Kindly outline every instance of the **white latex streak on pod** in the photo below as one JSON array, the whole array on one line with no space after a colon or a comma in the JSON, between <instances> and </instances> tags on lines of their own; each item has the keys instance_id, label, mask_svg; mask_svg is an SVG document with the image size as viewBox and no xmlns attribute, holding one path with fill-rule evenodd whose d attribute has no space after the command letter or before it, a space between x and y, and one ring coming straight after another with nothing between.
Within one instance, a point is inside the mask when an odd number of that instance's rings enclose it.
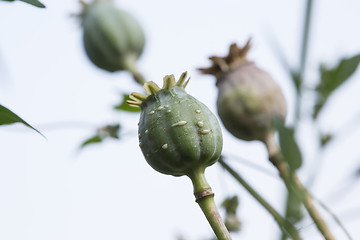
<instances>
[{"instance_id":1,"label":"white latex streak on pod","mask_svg":"<svg viewBox=\"0 0 360 240\"><path fill-rule=\"evenodd\" d=\"M171 125L171 127L182 126L186 125L188 123L185 121L180 121L176 123Z\"/></svg>"}]
</instances>

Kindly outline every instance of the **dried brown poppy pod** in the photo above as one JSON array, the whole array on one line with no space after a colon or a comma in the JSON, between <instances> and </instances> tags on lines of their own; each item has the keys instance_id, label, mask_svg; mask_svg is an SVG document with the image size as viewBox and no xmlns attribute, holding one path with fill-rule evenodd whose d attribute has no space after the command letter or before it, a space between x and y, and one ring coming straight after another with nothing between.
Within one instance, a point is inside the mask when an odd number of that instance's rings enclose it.
<instances>
[{"instance_id":1,"label":"dried brown poppy pod","mask_svg":"<svg viewBox=\"0 0 360 240\"><path fill-rule=\"evenodd\" d=\"M270 134L274 134L272 125L274 118L279 118L284 120L286 115L286 102L283 94L280 88L270 75L256 66L255 63L247 60L247 53L250 48L250 39L243 48L239 47L235 44L230 45L229 55L222 57L209 57L212 62L212 67L198 69L204 74L210 74L215 76L218 89L217 107L218 113L226 129L237 138L250 141L255 140L266 141Z\"/></svg>"}]
</instances>

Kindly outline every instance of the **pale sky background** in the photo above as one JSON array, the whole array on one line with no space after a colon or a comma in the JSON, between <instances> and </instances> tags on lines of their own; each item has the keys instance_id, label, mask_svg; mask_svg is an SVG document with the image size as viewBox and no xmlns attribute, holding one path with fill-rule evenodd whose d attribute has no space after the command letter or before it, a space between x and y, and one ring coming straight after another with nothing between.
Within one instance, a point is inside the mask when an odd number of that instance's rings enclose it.
<instances>
[{"instance_id":1,"label":"pale sky background","mask_svg":"<svg viewBox=\"0 0 360 240\"><path fill-rule=\"evenodd\" d=\"M174 240L180 233L189 240L200 240L210 238L212 232L202 212L195 202L190 181L184 177L177 178L156 173L145 161L138 147L137 132L138 115L113 111L111 107L118 103L122 92L142 91L126 73L110 74L96 68L88 61L82 47L80 23L71 14L78 13L80 6L76 0L42 0L48 9L39 9L23 3L0 3L0 103L10 108L46 135L47 141L36 133L20 125L0 127L0 240L85 240L145 239ZM192 78L187 88L188 92L206 104L215 113L216 90L213 77L199 75L195 68L209 66L208 55L225 55L231 42L244 44L249 37L253 37L253 48L248 56L259 66L270 73L283 89L289 106L288 123L292 121L294 97L292 86L286 73L272 50L272 42L276 39L293 67L298 64L305 1L266 0L240 1L233 0L213 1L118 0L118 6L133 14L144 27L147 39L145 50L139 65L148 79L161 84L163 76L172 73L178 77L186 69ZM338 58L360 53L360 2L355 0L315 0L309 59L309 85L315 81L319 62L334 64ZM326 160L312 191L338 214L355 239L360 239L360 190L358 185L346 195L334 198L334 191L348 182L346 174L351 173L360 166L359 128L352 128L334 142L323 155ZM240 199L239 217L243 222L243 229L233 239L278 239L279 231L271 216L217 164L207 170L207 178L216 195L215 199L218 204L228 195L237 194ZM229 162L279 210L283 210L284 188L266 159L265 147L257 142L246 142L235 139L224 130L224 154L232 154L252 161L270 171L268 175L235 159ZM332 108L326 108L319 124L323 130L335 131L347 126L360 112L359 105L360 75L359 70L331 100ZM107 141L103 144L90 146L79 152L78 146L95 132L95 127L116 122L122 123L124 136L121 141ZM316 157L312 130L305 124L300 139L302 148L306 150L305 168L309 168ZM302 225L301 235L306 239L322 239L308 218ZM321 211L338 239L347 239L328 214ZM300 171L301 178L305 180L308 172Z\"/></svg>"}]
</instances>

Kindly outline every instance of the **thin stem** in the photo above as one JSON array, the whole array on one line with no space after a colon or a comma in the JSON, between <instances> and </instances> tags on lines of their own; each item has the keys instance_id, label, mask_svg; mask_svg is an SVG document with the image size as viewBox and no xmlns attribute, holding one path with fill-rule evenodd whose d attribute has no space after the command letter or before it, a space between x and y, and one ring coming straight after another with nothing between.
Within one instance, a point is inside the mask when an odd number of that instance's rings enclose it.
<instances>
[{"instance_id":1,"label":"thin stem","mask_svg":"<svg viewBox=\"0 0 360 240\"><path fill-rule=\"evenodd\" d=\"M300 61L299 68L297 74L293 76L298 78L294 79L296 84L297 89L295 103L295 112L294 127L297 128L301 115L301 107L302 93L304 88L304 84L306 69L306 65L308 50L309 37L311 21L312 12L313 0L307 0L306 4L304 21L302 39L301 46ZM286 219L292 214L292 208L291 204L295 204L298 205L298 202L291 196L291 192L288 192L286 203ZM285 239L285 236L282 236L282 239ZM295 210L296 212L296 205Z\"/></svg>"},{"instance_id":2,"label":"thin stem","mask_svg":"<svg viewBox=\"0 0 360 240\"><path fill-rule=\"evenodd\" d=\"M308 49L309 36L311 19L312 13L313 0L307 0L306 9L305 21L304 24L301 47L300 67L300 79L303 80L306 67L306 64ZM301 84L303 85L303 83L301 80Z\"/></svg>"},{"instance_id":3,"label":"thin stem","mask_svg":"<svg viewBox=\"0 0 360 240\"><path fill-rule=\"evenodd\" d=\"M301 107L301 96L304 85L304 82L306 70L306 64L307 58L310 28L312 12L313 0L307 0L305 16L305 20L303 30L301 46L300 62L299 71L299 80L297 96L295 104L295 126L296 126L300 117Z\"/></svg>"},{"instance_id":4,"label":"thin stem","mask_svg":"<svg viewBox=\"0 0 360 240\"><path fill-rule=\"evenodd\" d=\"M133 78L138 84L143 85L146 81L144 77L138 70L136 66L136 58L131 56L129 56L126 60L125 65L126 63L126 70L130 72L132 74Z\"/></svg>"},{"instance_id":5,"label":"thin stem","mask_svg":"<svg viewBox=\"0 0 360 240\"><path fill-rule=\"evenodd\" d=\"M352 236L351 235L344 225L343 225L341 221L335 213L331 211L331 209L323 202L321 200L314 197L313 197L315 201L317 201L320 206L324 209L332 216L335 221L343 231L348 238L349 240L353 240Z\"/></svg>"},{"instance_id":6,"label":"thin stem","mask_svg":"<svg viewBox=\"0 0 360 240\"><path fill-rule=\"evenodd\" d=\"M267 210L273 217L279 226L279 227L284 234L289 235L292 239L297 240L301 240L301 238L298 233L298 232L292 224L287 220L280 215L270 204L257 193L255 189L254 189L235 171L221 159L218 161L222 166L222 167L230 173L248 192Z\"/></svg>"},{"instance_id":7,"label":"thin stem","mask_svg":"<svg viewBox=\"0 0 360 240\"><path fill-rule=\"evenodd\" d=\"M138 84L143 85L146 81L143 75L136 69L131 69L133 70L129 70L133 77L133 78Z\"/></svg>"},{"instance_id":8,"label":"thin stem","mask_svg":"<svg viewBox=\"0 0 360 240\"><path fill-rule=\"evenodd\" d=\"M207 219L215 234L218 240L231 240L231 237L219 213L214 201L214 195L211 190L211 189L206 180L204 174L204 170L198 170L188 175L191 180L193 184L194 190L194 194L196 198L196 201L199 205Z\"/></svg>"},{"instance_id":9,"label":"thin stem","mask_svg":"<svg viewBox=\"0 0 360 240\"><path fill-rule=\"evenodd\" d=\"M247 159L231 154L226 153L223 155L226 159L228 157L232 159L236 159L236 163L241 164L242 166L246 165L245 166L252 168L252 169L267 175L273 178L278 179L278 176L272 171L264 167L259 164L253 163L255 162L248 159Z\"/></svg>"},{"instance_id":10,"label":"thin stem","mask_svg":"<svg viewBox=\"0 0 360 240\"><path fill-rule=\"evenodd\" d=\"M290 221L294 224L295 224L301 220L303 216L302 213L302 202L298 200L297 196L292 192L288 192L287 195L286 201L285 218L289 221ZM284 234L282 234L281 239L284 240L288 239L288 237Z\"/></svg>"},{"instance_id":11,"label":"thin stem","mask_svg":"<svg viewBox=\"0 0 360 240\"><path fill-rule=\"evenodd\" d=\"M335 238L313 203L313 199L311 195L303 185L297 176L295 172L291 171L290 170L287 164L284 160L280 151L276 144L273 136L267 139L264 143L265 143L268 149L270 162L278 169L280 177L282 178L289 192L294 192L298 199L301 201L320 232L326 240L335 240Z\"/></svg>"}]
</instances>

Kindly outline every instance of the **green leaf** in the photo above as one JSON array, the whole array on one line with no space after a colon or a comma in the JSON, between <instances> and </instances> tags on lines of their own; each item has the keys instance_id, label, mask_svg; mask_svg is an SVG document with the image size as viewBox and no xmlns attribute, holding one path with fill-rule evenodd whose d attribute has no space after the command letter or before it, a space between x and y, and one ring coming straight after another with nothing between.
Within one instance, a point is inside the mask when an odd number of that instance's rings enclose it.
<instances>
[{"instance_id":1,"label":"green leaf","mask_svg":"<svg viewBox=\"0 0 360 240\"><path fill-rule=\"evenodd\" d=\"M321 147L325 147L333 138L333 135L331 134L322 134L321 133L320 138Z\"/></svg>"},{"instance_id":2,"label":"green leaf","mask_svg":"<svg viewBox=\"0 0 360 240\"><path fill-rule=\"evenodd\" d=\"M295 170L301 167L302 163L302 158L300 150L294 136L294 129L292 128L285 127L282 121L280 120L274 120L275 126L278 131L279 137L280 146L283 156L285 160L288 164L291 170Z\"/></svg>"},{"instance_id":3,"label":"green leaf","mask_svg":"<svg viewBox=\"0 0 360 240\"><path fill-rule=\"evenodd\" d=\"M0 125L7 125L17 123L21 123L34 130L44 137L45 137L41 132L36 129L26 122L21 118L10 110L2 105L0 105Z\"/></svg>"},{"instance_id":4,"label":"green leaf","mask_svg":"<svg viewBox=\"0 0 360 240\"><path fill-rule=\"evenodd\" d=\"M123 94L123 98L122 102L114 107L114 109L119 110L130 112L139 112L142 110L139 108L130 106L125 102L128 100L132 100L129 98L129 94Z\"/></svg>"},{"instance_id":5,"label":"green leaf","mask_svg":"<svg viewBox=\"0 0 360 240\"><path fill-rule=\"evenodd\" d=\"M225 218L224 223L226 227L230 233L233 232L239 232L241 229L242 224L241 222L236 215L237 214L226 214Z\"/></svg>"},{"instance_id":6,"label":"green leaf","mask_svg":"<svg viewBox=\"0 0 360 240\"><path fill-rule=\"evenodd\" d=\"M82 148L90 144L99 143L103 142L103 140L109 138L117 139L121 138L119 136L120 126L119 124L115 124L113 125L108 125L101 127L97 129L97 134L92 137L91 137L86 140L81 144L80 148Z\"/></svg>"},{"instance_id":7,"label":"green leaf","mask_svg":"<svg viewBox=\"0 0 360 240\"><path fill-rule=\"evenodd\" d=\"M94 136L88 139L81 144L81 148L82 148L90 144L97 143L103 142L101 141L103 140L100 136L96 135L97 136Z\"/></svg>"},{"instance_id":8,"label":"green leaf","mask_svg":"<svg viewBox=\"0 0 360 240\"><path fill-rule=\"evenodd\" d=\"M228 197L222 202L221 206L225 209L226 213L231 213L236 214L239 203L238 197L236 196L232 196L234 197Z\"/></svg>"},{"instance_id":9,"label":"green leaf","mask_svg":"<svg viewBox=\"0 0 360 240\"><path fill-rule=\"evenodd\" d=\"M360 62L360 54L354 56L350 58L345 58L340 61L335 67L329 69L323 66L320 67L321 79L320 83L317 85L316 90L318 94L314 108L313 118L316 119L321 110L327 101L330 95L348 79L349 79L351 75L355 72Z\"/></svg>"},{"instance_id":10,"label":"green leaf","mask_svg":"<svg viewBox=\"0 0 360 240\"><path fill-rule=\"evenodd\" d=\"M304 216L302 210L302 203L301 203L296 195L296 193L292 192L295 190L291 190L293 191L288 192L287 199L286 208L286 212L285 216L288 221L295 225L296 224L302 220Z\"/></svg>"},{"instance_id":11,"label":"green leaf","mask_svg":"<svg viewBox=\"0 0 360 240\"><path fill-rule=\"evenodd\" d=\"M237 217L236 215L238 206L239 205L239 201L237 196L232 196L234 197L228 197L223 201L221 205L225 210L226 211L226 215L224 221L225 224L229 232L238 232L241 228L241 222Z\"/></svg>"},{"instance_id":12,"label":"green leaf","mask_svg":"<svg viewBox=\"0 0 360 240\"><path fill-rule=\"evenodd\" d=\"M45 8L45 5L40 2L37 0L19 0L21 1L32 5L40 8Z\"/></svg>"},{"instance_id":13,"label":"green leaf","mask_svg":"<svg viewBox=\"0 0 360 240\"><path fill-rule=\"evenodd\" d=\"M110 137L111 138L119 139L120 124L116 124L114 125L107 125L103 127L98 129L98 135L101 136L102 136L102 138Z\"/></svg>"},{"instance_id":14,"label":"green leaf","mask_svg":"<svg viewBox=\"0 0 360 240\"><path fill-rule=\"evenodd\" d=\"M40 8L45 8L45 5L40 2L41 1L35 0L19 0L21 1L32 5ZM3 1L7 1L12 2L16 0L1 0Z\"/></svg>"},{"instance_id":15,"label":"green leaf","mask_svg":"<svg viewBox=\"0 0 360 240\"><path fill-rule=\"evenodd\" d=\"M295 71L291 71L291 74L295 88L298 93L300 92L301 84L301 80L300 75L299 73Z\"/></svg>"}]
</instances>

